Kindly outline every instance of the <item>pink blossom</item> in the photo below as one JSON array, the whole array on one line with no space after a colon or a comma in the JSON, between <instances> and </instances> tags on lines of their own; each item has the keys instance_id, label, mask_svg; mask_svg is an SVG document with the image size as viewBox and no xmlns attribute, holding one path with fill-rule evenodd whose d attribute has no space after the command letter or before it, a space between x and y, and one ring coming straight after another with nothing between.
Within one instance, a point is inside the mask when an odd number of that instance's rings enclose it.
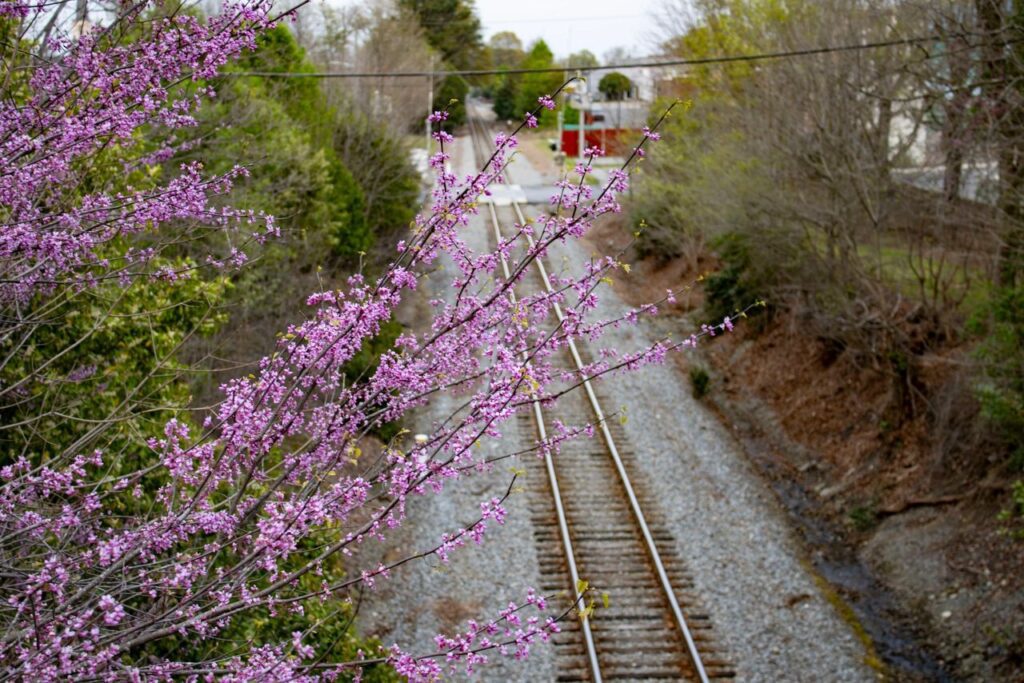
<instances>
[{"instance_id":1,"label":"pink blossom","mask_svg":"<svg viewBox=\"0 0 1024 683\"><path fill-rule=\"evenodd\" d=\"M596 316L598 284L619 264L598 257L555 277L556 293L527 290L510 295L529 265L557 243L584 236L600 216L621 210L616 197L629 187L625 170L613 171L602 189L581 181L593 170L581 164L578 178L558 183L551 211L516 229L491 250L476 251L464 237L489 187L501 179L518 138L499 133L487 165L461 180L451 171L451 133L434 131L439 150L429 161L436 180L426 208L379 277L354 275L338 288L313 292L305 299L306 310L249 373L223 381L218 399L197 425L182 412L156 438L133 443L148 465L135 467L118 453L76 452L50 458L21 456L0 468L0 551L16 570L0 605L10 632L3 666L13 679L68 680L121 676L137 680L218 676L230 681L308 681L336 677L347 669L316 669L309 633L300 631L219 662L179 662L172 650L146 647L168 636L198 642L214 638L257 609L276 618L302 614L304 601L342 599L400 572L408 558L381 563L381 544L392 541L416 498L436 495L495 466L474 446L501 436L538 402L549 404L572 376L560 361L570 340L592 340L655 309L646 305L612 320ZM190 277L190 269L158 261L165 245L192 236L180 225L198 225L229 234L232 246L196 257L203 267L239 268L262 241L278 233L272 217L220 205L244 168L214 176L197 161L180 166L174 176L149 188L86 192L81 170L99 149L122 148L129 167L168 158L173 132L144 150L138 142L142 131L190 127L211 80L228 61L254 47L257 36L271 25L269 1L245 0L204 21L185 13L144 15L146 4L124 10L150 27L132 42L103 41L97 32L60 42L55 63L41 61L26 86L27 105L0 103L0 204L7 219L0 237L0 303L13 307L109 279L129 283L141 273L176 286ZM531 591L523 604L511 603L491 620L436 639L438 653L386 652L387 661L411 681L432 681L455 671L471 673L495 656L523 657L558 630L557 618L543 616L548 600ZM406 330L365 377L350 380L348 366L443 257L448 296L433 299L425 329ZM372 458L359 455L365 434L423 408L442 394L457 396L466 409L414 442L397 437ZM479 518L413 552L444 562L493 533L510 515L501 496L481 501ZM630 353L603 353L583 370L594 377L662 362L669 347L659 344ZM535 452L554 455L565 440L593 434L594 426L557 423ZM16 0L4 5L6 16L25 17L47 11L42 5ZM523 270L506 281L500 262L518 257ZM94 371L83 365L59 381L82 381ZM109 256L112 240L127 241L122 257ZM124 515L124 508L139 504L149 491L145 512ZM449 120L444 111L429 115L431 125ZM537 103L550 110L555 101L544 95ZM530 112L520 128L537 124ZM556 325L555 303L565 312Z\"/></svg>"}]
</instances>

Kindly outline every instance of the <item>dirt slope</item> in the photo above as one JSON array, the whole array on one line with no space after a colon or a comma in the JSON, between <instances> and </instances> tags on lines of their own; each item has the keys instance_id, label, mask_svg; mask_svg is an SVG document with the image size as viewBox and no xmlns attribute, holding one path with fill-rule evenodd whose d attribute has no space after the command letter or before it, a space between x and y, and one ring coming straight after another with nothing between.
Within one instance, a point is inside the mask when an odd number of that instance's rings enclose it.
<instances>
[{"instance_id":1,"label":"dirt slope","mask_svg":"<svg viewBox=\"0 0 1024 683\"><path fill-rule=\"evenodd\" d=\"M876 644L894 679L922 680L1024 681L1024 542L1011 540L996 515L1007 503L1011 475L993 468L994 459L968 430L965 407L945 400L953 383L964 381L957 368L970 349L949 347L921 359L923 407L909 418L892 417L889 382L883 375L805 334L798 319L783 314L744 325L735 333L705 346L698 355L680 359L685 366L702 365L712 376L708 401L747 449L815 551L815 565ZM710 257L695 264L680 261L664 264L648 261L634 264L633 276L615 283L618 293L635 304L661 296L665 290L690 282L716 266ZM611 221L599 226L589 239L596 251L618 254L632 239L622 224ZM701 292L699 286L668 313L684 329L698 321Z\"/></svg>"}]
</instances>

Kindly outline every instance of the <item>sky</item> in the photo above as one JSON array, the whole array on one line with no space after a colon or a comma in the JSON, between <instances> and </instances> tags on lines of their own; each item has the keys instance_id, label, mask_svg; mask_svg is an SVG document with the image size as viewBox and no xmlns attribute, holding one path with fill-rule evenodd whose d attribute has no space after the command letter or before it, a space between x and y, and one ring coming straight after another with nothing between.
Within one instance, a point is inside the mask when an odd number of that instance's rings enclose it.
<instances>
[{"instance_id":1,"label":"sky","mask_svg":"<svg viewBox=\"0 0 1024 683\"><path fill-rule=\"evenodd\" d=\"M587 48L601 60L606 52L615 47L624 47L635 57L655 53L657 23L654 14L664 6L665 0L567 0L474 0L483 25L483 36L485 41L496 32L510 30L517 34L526 47L536 38L543 38L558 58Z\"/></svg>"}]
</instances>

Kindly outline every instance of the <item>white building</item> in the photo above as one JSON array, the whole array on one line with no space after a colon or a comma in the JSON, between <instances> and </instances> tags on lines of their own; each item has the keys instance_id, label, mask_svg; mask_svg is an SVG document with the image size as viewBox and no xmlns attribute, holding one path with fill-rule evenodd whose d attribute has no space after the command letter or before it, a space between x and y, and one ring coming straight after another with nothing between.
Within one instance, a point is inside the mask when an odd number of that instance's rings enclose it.
<instances>
[{"instance_id":1,"label":"white building","mask_svg":"<svg viewBox=\"0 0 1024 683\"><path fill-rule=\"evenodd\" d=\"M610 73L619 72L629 78L633 86L625 99L650 103L664 93L665 85L683 77L685 73L685 67L677 65L659 65L660 61L672 61L675 57L663 56L648 56L643 57L630 58L624 61L625 66L618 68L592 69L583 73L587 80L586 92L592 101L600 101L605 98L598 88L601 79Z\"/></svg>"}]
</instances>

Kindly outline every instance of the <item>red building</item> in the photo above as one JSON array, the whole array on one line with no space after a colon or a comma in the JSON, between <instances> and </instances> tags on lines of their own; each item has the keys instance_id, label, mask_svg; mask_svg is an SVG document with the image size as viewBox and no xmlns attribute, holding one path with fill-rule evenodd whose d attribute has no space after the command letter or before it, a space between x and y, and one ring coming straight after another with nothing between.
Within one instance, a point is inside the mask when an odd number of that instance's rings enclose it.
<instances>
[{"instance_id":1,"label":"red building","mask_svg":"<svg viewBox=\"0 0 1024 683\"><path fill-rule=\"evenodd\" d=\"M639 141L641 128L646 124L649 103L631 101L619 102L605 102L594 102L585 113L584 123L585 131L585 147L598 147L608 156L618 156L628 153ZM562 126L561 143L561 151L570 156L579 156L579 121L568 121Z\"/></svg>"}]
</instances>

